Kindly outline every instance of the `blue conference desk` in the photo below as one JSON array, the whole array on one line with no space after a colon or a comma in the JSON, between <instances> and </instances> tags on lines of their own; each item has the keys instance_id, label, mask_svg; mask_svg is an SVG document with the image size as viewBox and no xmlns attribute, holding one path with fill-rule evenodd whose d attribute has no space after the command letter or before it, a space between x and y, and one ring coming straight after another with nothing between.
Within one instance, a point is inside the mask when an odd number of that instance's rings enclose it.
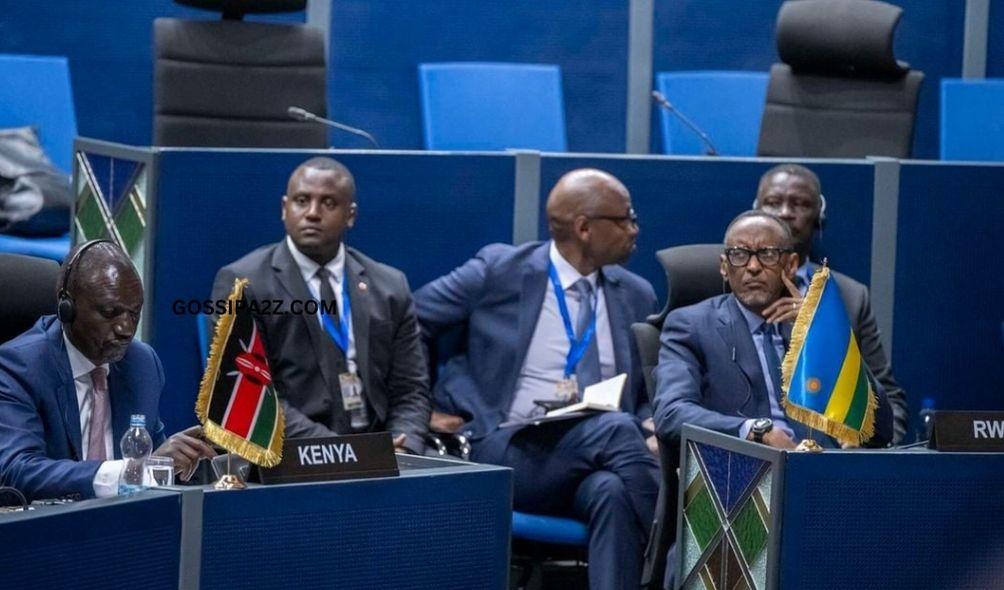
<instances>
[{"instance_id":1,"label":"blue conference desk","mask_svg":"<svg viewBox=\"0 0 1004 590\"><path fill-rule=\"evenodd\" d=\"M399 457L400 477L320 483L267 486L253 485L244 491L223 492L191 486L149 491L134 497L87 501L0 516L0 589L102 588L267 589L458 588L504 589L507 583L511 518L511 471L505 468L418 457Z\"/></svg>"},{"instance_id":2,"label":"blue conference desk","mask_svg":"<svg viewBox=\"0 0 1004 590\"><path fill-rule=\"evenodd\" d=\"M925 449L832 451L817 453L788 453L688 425L684 427L679 511L677 587L689 590L720 588L803 590L889 589L894 590L986 590L1004 588L1004 454L978 453L939 453Z\"/></svg>"}]
</instances>

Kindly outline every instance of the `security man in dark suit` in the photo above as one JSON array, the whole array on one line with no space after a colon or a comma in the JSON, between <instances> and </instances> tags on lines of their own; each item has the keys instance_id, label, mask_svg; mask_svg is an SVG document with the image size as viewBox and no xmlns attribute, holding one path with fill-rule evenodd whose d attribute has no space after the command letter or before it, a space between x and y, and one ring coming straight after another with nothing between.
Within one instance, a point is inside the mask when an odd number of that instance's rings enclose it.
<instances>
[{"instance_id":1,"label":"security man in dark suit","mask_svg":"<svg viewBox=\"0 0 1004 590\"><path fill-rule=\"evenodd\" d=\"M781 164L770 169L761 178L754 207L778 216L788 224L793 236L793 247L798 257L798 266L794 281L803 296L817 267L809 258L813 235L825 225L826 204L818 178L811 170L797 164ZM906 434L909 412L905 392L895 380L888 357L883 348L878 327L871 309L868 288L846 275L836 272L831 269L831 275L837 283L862 356L871 373L884 389L891 405L894 419L894 433L891 444L898 444ZM782 297L767 314L782 314L796 298Z\"/></svg>"},{"instance_id":2,"label":"security man in dark suit","mask_svg":"<svg viewBox=\"0 0 1004 590\"><path fill-rule=\"evenodd\" d=\"M212 298L225 300L236 278L247 278L252 298L262 303L281 301L284 314L261 312L258 317L264 334L274 381L286 414L286 436L311 437L377 431L390 431L397 451L422 453L430 415L427 367L409 286L403 272L377 262L343 243L344 233L354 225L357 214L354 177L345 166L325 156L308 159L293 172L282 200L282 217L287 235L283 241L259 248L217 272Z\"/></svg>"}]
</instances>

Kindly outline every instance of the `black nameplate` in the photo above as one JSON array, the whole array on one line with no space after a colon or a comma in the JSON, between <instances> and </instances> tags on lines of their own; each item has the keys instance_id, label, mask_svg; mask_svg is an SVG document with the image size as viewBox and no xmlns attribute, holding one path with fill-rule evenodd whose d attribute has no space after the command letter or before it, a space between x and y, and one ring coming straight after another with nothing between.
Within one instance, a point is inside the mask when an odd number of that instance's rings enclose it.
<instances>
[{"instance_id":1,"label":"black nameplate","mask_svg":"<svg viewBox=\"0 0 1004 590\"><path fill-rule=\"evenodd\" d=\"M267 484L294 483L397 476L399 472L391 434L387 432L330 437L286 439L283 445L283 459L277 467L260 470L261 482Z\"/></svg>"},{"instance_id":2,"label":"black nameplate","mask_svg":"<svg viewBox=\"0 0 1004 590\"><path fill-rule=\"evenodd\" d=\"M1004 452L1004 412L982 411L935 411L932 435L929 446L940 451L969 452Z\"/></svg>"}]
</instances>

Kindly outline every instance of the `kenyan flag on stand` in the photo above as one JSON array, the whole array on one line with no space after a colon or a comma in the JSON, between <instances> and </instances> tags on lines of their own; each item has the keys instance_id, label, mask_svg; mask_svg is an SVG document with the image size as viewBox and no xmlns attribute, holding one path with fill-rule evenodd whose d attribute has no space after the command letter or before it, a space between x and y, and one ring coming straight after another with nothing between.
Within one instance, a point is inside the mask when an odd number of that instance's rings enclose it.
<instances>
[{"instance_id":1,"label":"kenyan flag on stand","mask_svg":"<svg viewBox=\"0 0 1004 590\"><path fill-rule=\"evenodd\" d=\"M257 323L243 301L243 291L248 281L244 279L236 279L230 296L228 308L232 312L220 316L217 323L206 370L203 376L196 405L196 415L202 423L206 438L253 463L266 467L272 467L280 463L283 438L284 418L272 381L263 339Z\"/></svg>"}]
</instances>

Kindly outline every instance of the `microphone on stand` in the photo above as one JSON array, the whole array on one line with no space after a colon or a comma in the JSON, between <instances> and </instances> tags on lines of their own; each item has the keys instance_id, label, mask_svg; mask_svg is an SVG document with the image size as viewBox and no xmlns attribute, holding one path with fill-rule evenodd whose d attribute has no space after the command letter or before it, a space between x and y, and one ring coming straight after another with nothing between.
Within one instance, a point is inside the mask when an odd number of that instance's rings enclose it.
<instances>
[{"instance_id":1,"label":"microphone on stand","mask_svg":"<svg viewBox=\"0 0 1004 590\"><path fill-rule=\"evenodd\" d=\"M675 107L670 102L660 91L653 90L651 94L654 100L658 105L672 114L681 121L699 137L706 147L706 155L713 156L718 156L717 151L707 134L688 118Z\"/></svg>"},{"instance_id":2,"label":"microphone on stand","mask_svg":"<svg viewBox=\"0 0 1004 590\"><path fill-rule=\"evenodd\" d=\"M349 126L317 115L299 107L291 106L287 110L287 114L294 120L315 122L353 134L367 139L377 150L381 148L373 136L364 130Z\"/></svg>"}]
</instances>

